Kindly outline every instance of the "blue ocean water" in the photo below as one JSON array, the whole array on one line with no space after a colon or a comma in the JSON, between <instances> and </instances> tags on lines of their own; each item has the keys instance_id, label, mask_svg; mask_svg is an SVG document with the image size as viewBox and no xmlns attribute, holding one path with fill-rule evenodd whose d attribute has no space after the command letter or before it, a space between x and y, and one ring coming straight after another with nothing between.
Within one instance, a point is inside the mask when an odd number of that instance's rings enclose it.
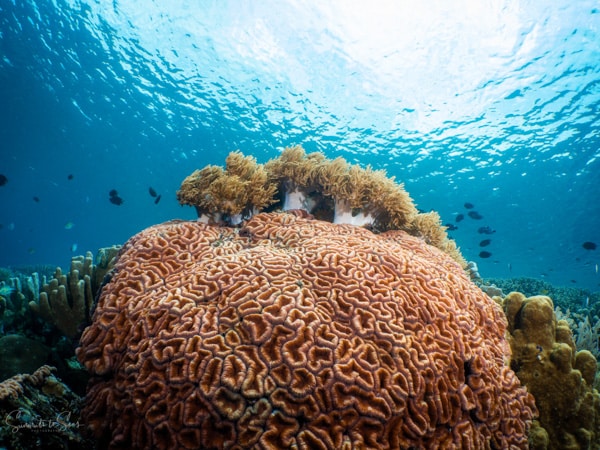
<instances>
[{"instance_id":1,"label":"blue ocean water","mask_svg":"<svg viewBox=\"0 0 600 450\"><path fill-rule=\"evenodd\" d=\"M8 179L0 189L0 267L33 264L68 265L72 255L122 242L147 226L176 218L195 219L194 209L179 206L175 194L185 175L208 164L222 164L228 152L238 149L264 162L291 144L385 170L404 184L421 210L438 210L444 222L458 227L451 232L467 259L476 261L484 277L535 277L560 285L600 290L600 249L585 249L583 242L600 243L600 13L597 1L370 1L204 1L0 0L0 173ZM464 203L471 203L483 219L471 219ZM124 201L120 206L108 201L113 188ZM477 233L481 226L496 230L491 236ZM150 186L162 197L158 204L149 193ZM488 247L479 246L486 237L492 240ZM482 259L481 250L492 254Z\"/></svg>"}]
</instances>

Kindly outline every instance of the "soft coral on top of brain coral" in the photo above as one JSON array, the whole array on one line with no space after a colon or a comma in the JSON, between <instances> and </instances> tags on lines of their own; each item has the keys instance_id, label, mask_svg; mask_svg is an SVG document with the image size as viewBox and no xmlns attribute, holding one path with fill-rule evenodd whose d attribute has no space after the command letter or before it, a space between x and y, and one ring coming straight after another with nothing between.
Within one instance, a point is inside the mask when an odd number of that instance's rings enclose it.
<instances>
[{"instance_id":1,"label":"soft coral on top of brain coral","mask_svg":"<svg viewBox=\"0 0 600 450\"><path fill-rule=\"evenodd\" d=\"M283 201L283 209L304 209L312 213L324 201L329 200L333 213L332 222L374 227L382 231L390 229L403 229L418 212L412 200L401 184L395 183L393 179L386 176L384 171L348 164L343 158L327 159L320 153L311 153L307 155L302 148L297 146L285 149L280 156L266 163L265 167L271 178L277 182Z\"/></svg>"},{"instance_id":2,"label":"soft coral on top of brain coral","mask_svg":"<svg viewBox=\"0 0 600 450\"><path fill-rule=\"evenodd\" d=\"M225 169L215 166L208 166L201 170L197 170L184 180L177 194L180 203L195 206L201 221L208 223L227 223L235 225L273 203L276 190L276 186L270 182L263 166L256 163L255 159L250 156L244 156L239 152L233 152L227 157Z\"/></svg>"},{"instance_id":3,"label":"soft coral on top of brain coral","mask_svg":"<svg viewBox=\"0 0 600 450\"><path fill-rule=\"evenodd\" d=\"M345 448L386 449L427 448L527 448L527 430L535 411L532 399L506 364L505 320L499 307L471 283L459 265L445 254L400 230L377 234L363 228L315 220L305 214L261 213L246 221L240 229L180 221L154 226L131 238L122 250L111 281L102 288L92 324L83 334L77 356L93 375L83 415L89 428L112 448L336 449Z\"/></svg>"},{"instance_id":4,"label":"soft coral on top of brain coral","mask_svg":"<svg viewBox=\"0 0 600 450\"><path fill-rule=\"evenodd\" d=\"M196 171L185 179L177 194L180 203L196 206L200 221L207 223L239 226L244 220L261 211L282 210L304 210L320 219L335 223L362 226L378 231L401 229L421 238L449 254L465 268L466 263L453 240L449 239L437 213L419 213L403 185L386 176L385 171L348 164L343 158L328 159L321 153L306 153L301 146L285 148L279 157L270 160L264 165L257 164L253 157L245 157L239 152L232 152L227 158L225 170L213 165Z\"/></svg>"}]
</instances>

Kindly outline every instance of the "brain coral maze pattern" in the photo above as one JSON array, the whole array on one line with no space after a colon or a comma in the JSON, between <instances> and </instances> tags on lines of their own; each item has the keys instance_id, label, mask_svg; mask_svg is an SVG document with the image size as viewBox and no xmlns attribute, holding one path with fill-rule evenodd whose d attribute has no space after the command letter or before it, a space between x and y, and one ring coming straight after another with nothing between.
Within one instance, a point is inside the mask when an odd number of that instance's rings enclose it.
<instances>
[{"instance_id":1,"label":"brain coral maze pattern","mask_svg":"<svg viewBox=\"0 0 600 450\"><path fill-rule=\"evenodd\" d=\"M262 213L247 221L240 229L177 221L154 226L133 237L123 248L112 279L102 289L92 325L84 332L78 354L80 360L93 374L83 418L96 436L113 448L298 449L527 448L526 432L535 409L532 399L506 364L505 320L499 308L468 280L460 266L444 253L399 230L377 235L363 228L322 222L302 214Z\"/></svg>"}]
</instances>

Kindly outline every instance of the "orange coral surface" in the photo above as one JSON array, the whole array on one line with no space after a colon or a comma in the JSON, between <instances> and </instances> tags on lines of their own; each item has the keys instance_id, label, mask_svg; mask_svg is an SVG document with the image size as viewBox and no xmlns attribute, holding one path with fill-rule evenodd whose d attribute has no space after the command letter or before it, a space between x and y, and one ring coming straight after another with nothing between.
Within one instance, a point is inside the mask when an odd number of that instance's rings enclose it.
<instances>
[{"instance_id":1,"label":"orange coral surface","mask_svg":"<svg viewBox=\"0 0 600 450\"><path fill-rule=\"evenodd\" d=\"M376 235L364 228L318 221L304 213L261 213L251 218L238 229L177 221L154 226L133 237L122 249L111 281L103 287L91 326L83 334L77 357L93 374L83 415L94 434L114 448L297 449L526 448L529 423L536 412L533 400L507 365L506 321L499 307L468 280L462 268L445 253L400 230Z\"/></svg>"}]
</instances>

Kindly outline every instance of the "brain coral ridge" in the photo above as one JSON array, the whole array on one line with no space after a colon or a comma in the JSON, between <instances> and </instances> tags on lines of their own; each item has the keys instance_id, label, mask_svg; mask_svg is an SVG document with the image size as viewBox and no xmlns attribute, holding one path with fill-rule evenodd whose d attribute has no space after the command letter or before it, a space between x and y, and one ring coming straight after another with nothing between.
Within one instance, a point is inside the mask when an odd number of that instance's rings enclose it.
<instances>
[{"instance_id":1,"label":"brain coral ridge","mask_svg":"<svg viewBox=\"0 0 600 450\"><path fill-rule=\"evenodd\" d=\"M506 323L500 308L468 280L460 266L443 252L400 230L376 234L364 228L319 221L304 213L261 213L244 222L240 229L180 221L154 226L131 238L121 251L112 278L102 289L92 323L83 334L77 357L92 374L83 414L90 431L110 448L296 449L527 448L527 429L536 412L533 400L507 365Z\"/></svg>"}]
</instances>

